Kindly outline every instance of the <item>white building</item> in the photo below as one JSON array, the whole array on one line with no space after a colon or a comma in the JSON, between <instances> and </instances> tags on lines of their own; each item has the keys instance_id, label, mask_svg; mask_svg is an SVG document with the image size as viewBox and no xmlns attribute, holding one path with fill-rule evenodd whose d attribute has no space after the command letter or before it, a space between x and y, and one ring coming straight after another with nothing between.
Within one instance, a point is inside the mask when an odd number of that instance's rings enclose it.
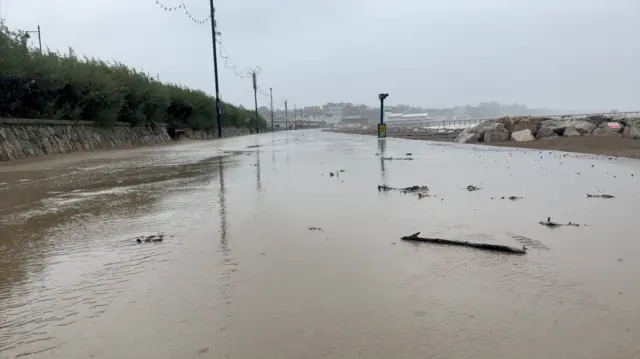
<instances>
[{"instance_id":1,"label":"white building","mask_svg":"<svg viewBox=\"0 0 640 359\"><path fill-rule=\"evenodd\" d=\"M404 126L419 127L424 125L431 121L428 117L428 113L405 114L399 113L385 112L384 117L384 121L387 125L392 127L395 126L401 127Z\"/></svg>"}]
</instances>

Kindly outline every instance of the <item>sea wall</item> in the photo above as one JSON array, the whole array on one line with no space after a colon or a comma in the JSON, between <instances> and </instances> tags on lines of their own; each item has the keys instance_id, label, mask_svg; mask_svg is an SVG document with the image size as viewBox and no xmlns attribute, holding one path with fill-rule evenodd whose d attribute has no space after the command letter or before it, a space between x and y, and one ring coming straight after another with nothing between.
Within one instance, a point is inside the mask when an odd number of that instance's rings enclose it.
<instances>
[{"instance_id":1,"label":"sea wall","mask_svg":"<svg viewBox=\"0 0 640 359\"><path fill-rule=\"evenodd\" d=\"M128 124L119 123L112 127L107 128L98 126L94 122L81 121L12 119L0 118L0 161L8 161L25 158L85 151L127 148L160 144L172 142L164 126L160 124L154 128L150 126L132 126ZM193 131L189 129L185 132L186 137L193 139L212 139L217 137L215 133L203 131ZM243 135L251 133L248 129L231 127L223 129L223 137L229 137Z\"/></svg>"}]
</instances>

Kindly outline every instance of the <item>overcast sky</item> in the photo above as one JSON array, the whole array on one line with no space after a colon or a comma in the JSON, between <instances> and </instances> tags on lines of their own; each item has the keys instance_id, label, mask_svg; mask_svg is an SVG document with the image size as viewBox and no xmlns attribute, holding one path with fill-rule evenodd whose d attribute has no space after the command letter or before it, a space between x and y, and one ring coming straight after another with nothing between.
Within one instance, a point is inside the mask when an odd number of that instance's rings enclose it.
<instances>
[{"instance_id":1,"label":"overcast sky","mask_svg":"<svg viewBox=\"0 0 640 359\"><path fill-rule=\"evenodd\" d=\"M408 104L429 107L445 107L491 101L526 104L530 107L579 110L640 110L640 0L233 0L215 0L219 32L232 64L242 69L247 66L261 66L259 83L265 90L273 86L275 107L281 107L285 98L299 106L341 101L376 105L378 92L390 92L388 104ZM0 0L0 16L5 18L9 27L32 30L41 24L43 41L49 48L64 51L70 46L79 54L120 61L153 74L159 73L161 80L176 82L213 93L213 67L210 24L194 24L183 12L165 12L152 0ZM222 100L237 104L254 105L250 80L239 78L221 64L219 71ZM185 0L188 10L198 18L206 18L209 11L208 0ZM268 105L268 97L259 95L259 105ZM162 0L168 6L179 5L179 0Z\"/></svg>"}]
</instances>

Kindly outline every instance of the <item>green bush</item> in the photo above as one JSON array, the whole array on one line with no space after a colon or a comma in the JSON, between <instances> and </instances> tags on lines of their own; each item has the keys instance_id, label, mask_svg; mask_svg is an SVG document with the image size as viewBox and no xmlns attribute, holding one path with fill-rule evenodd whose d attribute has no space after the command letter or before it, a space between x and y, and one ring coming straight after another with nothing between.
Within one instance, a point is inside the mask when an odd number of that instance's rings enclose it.
<instances>
[{"instance_id":1,"label":"green bush","mask_svg":"<svg viewBox=\"0 0 640 359\"><path fill-rule=\"evenodd\" d=\"M135 125L162 122L172 123L196 129L212 130L217 128L214 98L201 91L185 88L178 85L161 83L146 74L119 63L109 63L93 58L78 59L70 48L69 55L63 55L49 51L43 52L27 47L26 33L10 31L0 19L0 117L14 117L44 119L58 119L94 121L105 126L113 125L116 121L125 122ZM263 118L255 119L255 114L251 111L222 102L223 126L242 126L257 129L265 128L267 124Z\"/></svg>"}]
</instances>

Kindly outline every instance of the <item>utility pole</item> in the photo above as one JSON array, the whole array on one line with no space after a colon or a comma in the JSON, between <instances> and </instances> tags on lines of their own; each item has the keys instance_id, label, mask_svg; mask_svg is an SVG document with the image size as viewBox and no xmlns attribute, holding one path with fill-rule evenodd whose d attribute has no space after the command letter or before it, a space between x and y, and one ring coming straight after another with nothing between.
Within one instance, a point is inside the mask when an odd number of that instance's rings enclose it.
<instances>
[{"instance_id":1,"label":"utility pole","mask_svg":"<svg viewBox=\"0 0 640 359\"><path fill-rule=\"evenodd\" d=\"M270 88L270 101L271 119L271 131L273 131L275 130L274 125L274 118L273 103L272 88Z\"/></svg>"},{"instance_id":2,"label":"utility pole","mask_svg":"<svg viewBox=\"0 0 640 359\"><path fill-rule=\"evenodd\" d=\"M253 86L254 92L254 97L255 109L256 123L258 123L259 119L258 111L257 98L257 74L255 71L253 72L252 73Z\"/></svg>"},{"instance_id":3,"label":"utility pole","mask_svg":"<svg viewBox=\"0 0 640 359\"><path fill-rule=\"evenodd\" d=\"M288 130L288 109L287 107L288 103L289 102L285 101L285 130Z\"/></svg>"},{"instance_id":4,"label":"utility pole","mask_svg":"<svg viewBox=\"0 0 640 359\"><path fill-rule=\"evenodd\" d=\"M213 0L209 0L210 4L211 29L212 33L213 53L214 69L215 91L216 116L218 137L221 138L222 136L222 117L220 105L220 100L219 81L218 77L217 54L217 48L216 44L217 40L216 24L215 17L215 10Z\"/></svg>"},{"instance_id":5,"label":"utility pole","mask_svg":"<svg viewBox=\"0 0 640 359\"><path fill-rule=\"evenodd\" d=\"M294 103L294 108L293 129L296 129L296 119L297 113L296 106Z\"/></svg>"}]
</instances>

